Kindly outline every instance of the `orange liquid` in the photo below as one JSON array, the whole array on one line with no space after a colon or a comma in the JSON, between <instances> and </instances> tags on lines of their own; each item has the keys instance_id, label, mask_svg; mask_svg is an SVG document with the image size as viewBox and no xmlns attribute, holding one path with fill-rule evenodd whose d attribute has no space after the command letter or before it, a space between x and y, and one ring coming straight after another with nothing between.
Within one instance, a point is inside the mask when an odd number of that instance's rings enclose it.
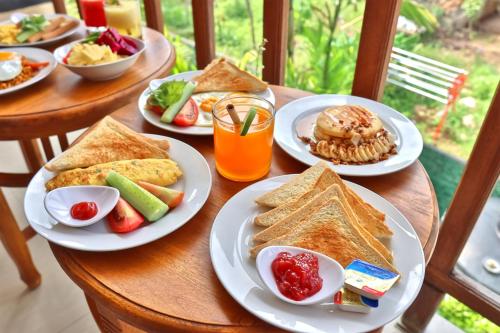
<instances>
[{"instance_id":1,"label":"orange liquid","mask_svg":"<svg viewBox=\"0 0 500 333\"><path fill-rule=\"evenodd\" d=\"M271 113L267 110L258 108L256 116L248 132L245 136L240 136L240 130L239 126L235 129L235 125L223 123L214 118L214 140L216 167L219 173L226 178L236 181L250 181L258 179L266 175L269 171L271 163L273 137L274 119L270 121ZM228 114L217 115L220 119L230 123L231 119ZM244 119L246 112L238 112L240 119Z\"/></svg>"}]
</instances>

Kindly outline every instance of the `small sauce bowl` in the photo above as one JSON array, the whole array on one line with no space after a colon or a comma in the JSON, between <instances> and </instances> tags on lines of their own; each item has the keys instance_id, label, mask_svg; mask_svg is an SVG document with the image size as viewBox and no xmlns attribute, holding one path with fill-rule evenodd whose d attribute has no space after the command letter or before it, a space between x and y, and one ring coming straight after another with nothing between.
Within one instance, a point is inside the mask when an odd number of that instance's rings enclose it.
<instances>
[{"instance_id":1,"label":"small sauce bowl","mask_svg":"<svg viewBox=\"0 0 500 333\"><path fill-rule=\"evenodd\" d=\"M49 215L62 224L73 227L82 227L91 225L99 221L107 215L116 205L120 196L119 191L114 188L106 186L70 186L55 189L46 194L44 201L44 205ZM70 212L73 205L83 201L90 202L96 202L98 209L97 214L93 217L87 220L79 220L72 217Z\"/></svg>"},{"instance_id":2,"label":"small sauce bowl","mask_svg":"<svg viewBox=\"0 0 500 333\"><path fill-rule=\"evenodd\" d=\"M332 298L335 293L344 285L344 269L338 262L320 253L302 248L287 246L270 246L261 250L257 256L256 261L257 270L265 285L281 300L296 305L305 305L318 304ZM323 280L322 288L315 294L301 301L296 301L288 298L279 291L271 266L274 260L280 252L289 252L294 256L301 253L309 253L314 255L318 258L319 270L319 275Z\"/></svg>"}]
</instances>

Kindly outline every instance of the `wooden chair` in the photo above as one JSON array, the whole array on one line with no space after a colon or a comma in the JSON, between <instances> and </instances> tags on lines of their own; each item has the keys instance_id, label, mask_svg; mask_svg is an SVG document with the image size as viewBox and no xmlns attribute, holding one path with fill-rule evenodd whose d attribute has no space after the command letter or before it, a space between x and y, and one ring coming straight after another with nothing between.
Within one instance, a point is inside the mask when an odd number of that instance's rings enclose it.
<instances>
[{"instance_id":1,"label":"wooden chair","mask_svg":"<svg viewBox=\"0 0 500 333\"><path fill-rule=\"evenodd\" d=\"M21 278L27 285L31 289L35 288L41 283L41 277L33 262L26 242L35 235L34 230L29 226L23 230L20 229L10 209L3 193L0 188L0 238L10 256L13 260L17 267ZM30 133L33 137L19 141L24 156L30 172L22 174L0 172L0 187L26 187L36 171L37 171L46 163L43 159L36 140L40 139L46 158L51 159L54 155L54 151L49 140L48 136L37 136L36 133ZM144 0L144 4L147 26L163 33L163 19L160 0ZM99 118L94 118L85 123L78 126L61 126L58 131L50 134L57 136L61 149L65 150L68 146L67 132L89 126ZM63 0L52 0L54 8L56 13L66 13L66 8ZM3 137L0 132L0 141L13 139L9 137Z\"/></svg>"}]
</instances>

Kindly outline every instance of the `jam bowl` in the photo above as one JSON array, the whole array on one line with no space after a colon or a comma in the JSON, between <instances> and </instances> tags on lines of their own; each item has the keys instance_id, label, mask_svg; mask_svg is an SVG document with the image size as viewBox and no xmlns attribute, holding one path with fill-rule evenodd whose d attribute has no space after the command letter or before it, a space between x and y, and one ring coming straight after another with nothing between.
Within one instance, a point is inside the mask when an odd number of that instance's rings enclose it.
<instances>
[{"instance_id":1,"label":"jam bowl","mask_svg":"<svg viewBox=\"0 0 500 333\"><path fill-rule=\"evenodd\" d=\"M261 250L257 256L256 260L257 270L261 279L269 290L277 297L281 300L296 305L307 305L324 303L333 301L333 296L344 284L344 269L338 262L320 253L302 248L287 246L270 246ZM273 263L278 257L282 257L284 252L289 253L284 257L305 258L311 259L315 257L314 261L317 263L316 273L313 267L309 273L308 278L313 279L319 275L322 284L319 290L301 300L295 300L283 294L278 286L278 282L272 270ZM311 265L307 264L305 266L311 268Z\"/></svg>"}]
</instances>

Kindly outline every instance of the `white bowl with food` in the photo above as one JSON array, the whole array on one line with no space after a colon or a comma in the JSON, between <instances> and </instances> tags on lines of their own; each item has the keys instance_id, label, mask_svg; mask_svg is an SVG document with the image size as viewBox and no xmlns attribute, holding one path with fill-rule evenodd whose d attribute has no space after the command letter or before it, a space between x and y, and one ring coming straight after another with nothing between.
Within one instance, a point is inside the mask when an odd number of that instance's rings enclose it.
<instances>
[{"instance_id":1,"label":"white bowl with food","mask_svg":"<svg viewBox=\"0 0 500 333\"><path fill-rule=\"evenodd\" d=\"M120 196L120 192L116 188L105 186L70 186L58 188L47 193L44 199L44 206L49 215L62 224L73 227L84 227L96 223L106 216L116 205Z\"/></svg>"},{"instance_id":2,"label":"white bowl with food","mask_svg":"<svg viewBox=\"0 0 500 333\"><path fill-rule=\"evenodd\" d=\"M338 262L327 256L317 252L301 248L289 246L270 246L261 250L257 256L256 261L257 270L261 279L272 293L281 300L296 305L305 305L318 304L331 299L336 292L340 290L344 283L344 269ZM276 275L274 268L275 261L284 260L279 257L282 252L287 254L285 266L292 262L296 261L297 256L306 254L311 256L316 259L317 269L321 284L316 292L309 296L299 294L294 296L306 297L300 300L295 300L284 294L278 285L278 281L281 277ZM281 269L284 277L295 274L292 268ZM294 286L290 283L289 278L282 281L290 286L289 291L300 286ZM310 270L314 269L308 264L304 265L303 262L298 262L297 267L303 268L305 265ZM297 273L297 282L302 282ZM300 273L311 274L307 270ZM306 288L302 283L298 283L303 288ZM275 269L280 272L279 267ZM279 266L279 261L275 265Z\"/></svg>"},{"instance_id":3,"label":"white bowl with food","mask_svg":"<svg viewBox=\"0 0 500 333\"><path fill-rule=\"evenodd\" d=\"M145 42L139 39L126 36L126 39L135 43L137 52L131 55L120 55L107 49L103 46L92 43L84 43L86 39L78 40L60 47L54 51L54 55L58 63L76 74L81 76L86 79L94 81L104 81L114 79L124 74L128 69L132 67L145 49Z\"/></svg>"}]
</instances>

